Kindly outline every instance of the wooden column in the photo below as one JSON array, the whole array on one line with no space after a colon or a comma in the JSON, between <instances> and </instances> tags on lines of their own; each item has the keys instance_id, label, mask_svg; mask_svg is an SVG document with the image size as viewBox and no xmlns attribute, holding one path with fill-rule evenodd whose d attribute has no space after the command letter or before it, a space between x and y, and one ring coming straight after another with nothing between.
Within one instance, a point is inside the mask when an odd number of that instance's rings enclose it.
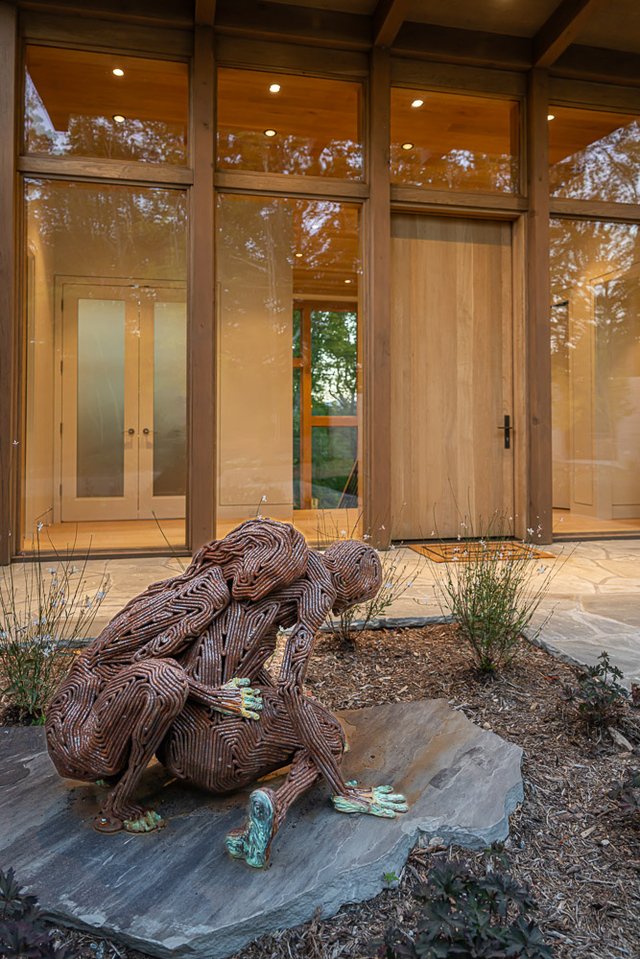
<instances>
[{"instance_id":1,"label":"wooden column","mask_svg":"<svg viewBox=\"0 0 640 959\"><path fill-rule=\"evenodd\" d=\"M391 497L391 415L390 410L391 388L390 365L390 261L391 239L389 158L390 124L390 55L388 49L374 48L371 54L369 113L369 150L370 196L365 217L366 237L365 275L368 292L364 341L364 427L363 462L364 529L371 537L372 544L380 548L387 547L392 534Z\"/></svg>"},{"instance_id":2,"label":"wooden column","mask_svg":"<svg viewBox=\"0 0 640 959\"><path fill-rule=\"evenodd\" d=\"M16 525L15 474L20 447L16 445L17 377L16 298L15 289L16 267L16 202L16 154L15 133L16 127L17 13L14 5L0 1L0 130L2 134L0 138L0 565L6 565L19 547Z\"/></svg>"},{"instance_id":3,"label":"wooden column","mask_svg":"<svg viewBox=\"0 0 640 959\"><path fill-rule=\"evenodd\" d=\"M527 231L527 393L529 418L528 483L528 509L527 526L536 530L541 526L541 538L534 537L536 542L547 543L552 542L552 471L550 319L549 232L548 119L548 72L535 68L529 73L527 112L527 156L529 208Z\"/></svg>"},{"instance_id":4,"label":"wooden column","mask_svg":"<svg viewBox=\"0 0 640 959\"><path fill-rule=\"evenodd\" d=\"M214 249L215 241L213 174L215 159L215 91L213 29L211 25L196 24L194 31L192 152L194 169L194 180L191 192L191 282L189 344L190 397L189 402L190 418L188 524L188 544L193 552L215 535L216 431L215 405L216 385Z\"/></svg>"}]
</instances>

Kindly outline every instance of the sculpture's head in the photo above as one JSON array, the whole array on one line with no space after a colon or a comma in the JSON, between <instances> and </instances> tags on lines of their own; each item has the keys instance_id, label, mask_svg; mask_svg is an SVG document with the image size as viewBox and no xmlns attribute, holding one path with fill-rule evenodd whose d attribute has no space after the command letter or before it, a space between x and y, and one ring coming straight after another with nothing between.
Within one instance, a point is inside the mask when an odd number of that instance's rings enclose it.
<instances>
[{"instance_id":1,"label":"sculpture's head","mask_svg":"<svg viewBox=\"0 0 640 959\"><path fill-rule=\"evenodd\" d=\"M256 601L273 591L287 586L306 573L309 552L303 535L289 524L266 519L254 519L242 524L217 543L219 559L234 599Z\"/></svg>"},{"instance_id":2,"label":"sculpture's head","mask_svg":"<svg viewBox=\"0 0 640 959\"><path fill-rule=\"evenodd\" d=\"M380 588L382 581L382 568L377 552L368 546L356 540L337 541L322 554L322 561L329 572L337 595L332 611L338 614L351 606L368 600L374 597Z\"/></svg>"}]
</instances>

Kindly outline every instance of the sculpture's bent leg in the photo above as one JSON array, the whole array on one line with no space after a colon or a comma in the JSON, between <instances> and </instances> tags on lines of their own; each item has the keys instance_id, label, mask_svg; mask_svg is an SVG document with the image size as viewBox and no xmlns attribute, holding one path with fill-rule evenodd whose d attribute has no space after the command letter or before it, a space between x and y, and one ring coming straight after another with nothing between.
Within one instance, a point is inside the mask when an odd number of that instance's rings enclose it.
<instances>
[{"instance_id":1,"label":"sculpture's bent leg","mask_svg":"<svg viewBox=\"0 0 640 959\"><path fill-rule=\"evenodd\" d=\"M147 832L163 824L158 815L132 802L133 793L143 772L173 721L183 708L188 697L188 681L184 672L174 661L157 659L141 662L125 667L116 674L99 696L93 711L92 733L88 745L108 756L106 773L122 771L121 760L126 760L126 767L115 786L109 794L94 824L97 830L110 832L124 828L134 832Z\"/></svg>"},{"instance_id":2,"label":"sculpture's bent leg","mask_svg":"<svg viewBox=\"0 0 640 959\"><path fill-rule=\"evenodd\" d=\"M305 792L320 778L317 768L306 750L301 750L294 758L289 773L281 787L276 791L266 787L254 790L250 796L247 820L244 827L230 832L226 838L226 845L229 852L234 858L244 859L248 865L258 868L268 865L272 842L290 807L297 798Z\"/></svg>"}]
</instances>

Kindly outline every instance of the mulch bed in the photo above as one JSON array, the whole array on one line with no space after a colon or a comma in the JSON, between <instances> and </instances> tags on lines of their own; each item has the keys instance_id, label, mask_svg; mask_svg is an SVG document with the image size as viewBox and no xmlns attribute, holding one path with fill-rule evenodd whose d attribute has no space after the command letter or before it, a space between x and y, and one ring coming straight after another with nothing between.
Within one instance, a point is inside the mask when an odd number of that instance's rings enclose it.
<instances>
[{"instance_id":1,"label":"mulch bed","mask_svg":"<svg viewBox=\"0 0 640 959\"><path fill-rule=\"evenodd\" d=\"M640 824L624 815L609 795L612 785L623 778L626 768L639 766L640 710L627 707L616 727L634 746L633 754L616 745L607 732L589 734L562 696L563 683L576 684L576 670L522 640L515 663L498 680L482 681L471 670L468 655L451 624L414 629L373 631L360 634L350 646L330 634L319 637L308 673L307 687L330 709L354 708L425 698L444 698L478 724L524 747L525 803L512 817L510 837L504 847L508 870L519 880L530 884L539 907L537 919L558 959L636 959L640 954ZM374 956L373 940L380 939L386 926L403 923L410 929L416 889L424 880L431 865L446 858L480 862L480 854L431 846L413 851L397 888L387 890L370 902L345 907L335 916L267 937L245 948L235 959L332 959ZM74 944L78 955L109 959L114 956L134 958L138 954L76 933L64 933L64 941Z\"/></svg>"}]
</instances>

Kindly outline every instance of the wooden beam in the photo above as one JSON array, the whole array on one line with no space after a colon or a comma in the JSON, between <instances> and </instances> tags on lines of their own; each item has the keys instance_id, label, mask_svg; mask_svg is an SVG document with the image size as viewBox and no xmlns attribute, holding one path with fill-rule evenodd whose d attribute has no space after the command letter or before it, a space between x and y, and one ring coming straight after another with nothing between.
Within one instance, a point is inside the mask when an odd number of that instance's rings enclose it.
<instances>
[{"instance_id":1,"label":"wooden beam","mask_svg":"<svg viewBox=\"0 0 640 959\"><path fill-rule=\"evenodd\" d=\"M99 180L109 179L122 183L156 184L160 183L170 186L189 186L193 181L193 173L189 168L147 163L142 161L124 161L104 159L93 159L78 157L37 157L23 156L18 159L17 166L19 172L27 174Z\"/></svg>"},{"instance_id":2,"label":"wooden beam","mask_svg":"<svg viewBox=\"0 0 640 959\"><path fill-rule=\"evenodd\" d=\"M136 0L135 5L128 0L54 0L19 0L20 9L40 12L54 16L66 15L103 18L107 20L125 21L132 24L178 27L193 27L192 8L182 0L163 0L162 4L154 0Z\"/></svg>"},{"instance_id":3,"label":"wooden beam","mask_svg":"<svg viewBox=\"0 0 640 959\"><path fill-rule=\"evenodd\" d=\"M341 49L368 50L371 46L371 17L337 12L320 8L274 3L263 4L258 0L217 0L216 33L243 36L259 39L299 42L317 46L323 46Z\"/></svg>"},{"instance_id":4,"label":"wooden beam","mask_svg":"<svg viewBox=\"0 0 640 959\"><path fill-rule=\"evenodd\" d=\"M195 0L195 21L196 25L205 26L214 26L216 8L216 0Z\"/></svg>"},{"instance_id":5,"label":"wooden beam","mask_svg":"<svg viewBox=\"0 0 640 959\"><path fill-rule=\"evenodd\" d=\"M528 425L528 506L527 527L540 530L541 537L537 542L546 543L552 542L552 471L551 416L550 293L549 257L549 217L550 211L548 161L548 138L549 78L546 70L534 70L530 72L527 111L527 161L529 209L527 227L526 255L527 271L526 318Z\"/></svg>"},{"instance_id":6,"label":"wooden beam","mask_svg":"<svg viewBox=\"0 0 640 959\"><path fill-rule=\"evenodd\" d=\"M193 109L193 134L192 138L194 181L191 193L191 285L188 347L189 367L189 457L187 515L187 542L193 552L215 536L216 470L216 427L215 408L216 386L216 330L214 266L215 226L215 210L213 180L215 157L215 79L212 26L196 25L194 33L194 51L192 93Z\"/></svg>"},{"instance_id":7,"label":"wooden beam","mask_svg":"<svg viewBox=\"0 0 640 959\"><path fill-rule=\"evenodd\" d=\"M575 44L570 47L555 63L553 67L554 75L629 86L640 86L640 54Z\"/></svg>"},{"instance_id":8,"label":"wooden beam","mask_svg":"<svg viewBox=\"0 0 640 959\"><path fill-rule=\"evenodd\" d=\"M531 68L532 58L532 43L531 39L485 32L437 26L430 24L411 22L405 22L394 44L393 52L398 55L435 60L451 63L463 63L507 69L523 70Z\"/></svg>"},{"instance_id":9,"label":"wooden beam","mask_svg":"<svg viewBox=\"0 0 640 959\"><path fill-rule=\"evenodd\" d=\"M392 534L391 499L391 378L390 362L391 306L390 298L391 254L390 176L389 171L390 115L390 53L379 46L372 51L369 108L370 198L366 210L365 274L368 294L365 302L363 363L364 375L363 462L361 466L361 486L363 501L363 530L371 536L371 543L378 548L387 548Z\"/></svg>"},{"instance_id":10,"label":"wooden beam","mask_svg":"<svg viewBox=\"0 0 640 959\"><path fill-rule=\"evenodd\" d=\"M19 447L13 445L18 439L16 433L16 415L17 393L15 264L16 228L15 213L16 177L15 162L17 39L17 14L15 5L0 1L0 129L3 135L0 139L0 565L7 565L20 546L16 526L16 491L15 476Z\"/></svg>"},{"instance_id":11,"label":"wooden beam","mask_svg":"<svg viewBox=\"0 0 640 959\"><path fill-rule=\"evenodd\" d=\"M408 13L410 5L409 0L378 0L373 17L373 42L375 46L391 47Z\"/></svg>"},{"instance_id":12,"label":"wooden beam","mask_svg":"<svg viewBox=\"0 0 640 959\"><path fill-rule=\"evenodd\" d=\"M599 0L563 0L543 25L535 36L533 41L534 53L534 67L548 67L555 63L558 58L569 46L577 36L584 23L593 10Z\"/></svg>"}]
</instances>

